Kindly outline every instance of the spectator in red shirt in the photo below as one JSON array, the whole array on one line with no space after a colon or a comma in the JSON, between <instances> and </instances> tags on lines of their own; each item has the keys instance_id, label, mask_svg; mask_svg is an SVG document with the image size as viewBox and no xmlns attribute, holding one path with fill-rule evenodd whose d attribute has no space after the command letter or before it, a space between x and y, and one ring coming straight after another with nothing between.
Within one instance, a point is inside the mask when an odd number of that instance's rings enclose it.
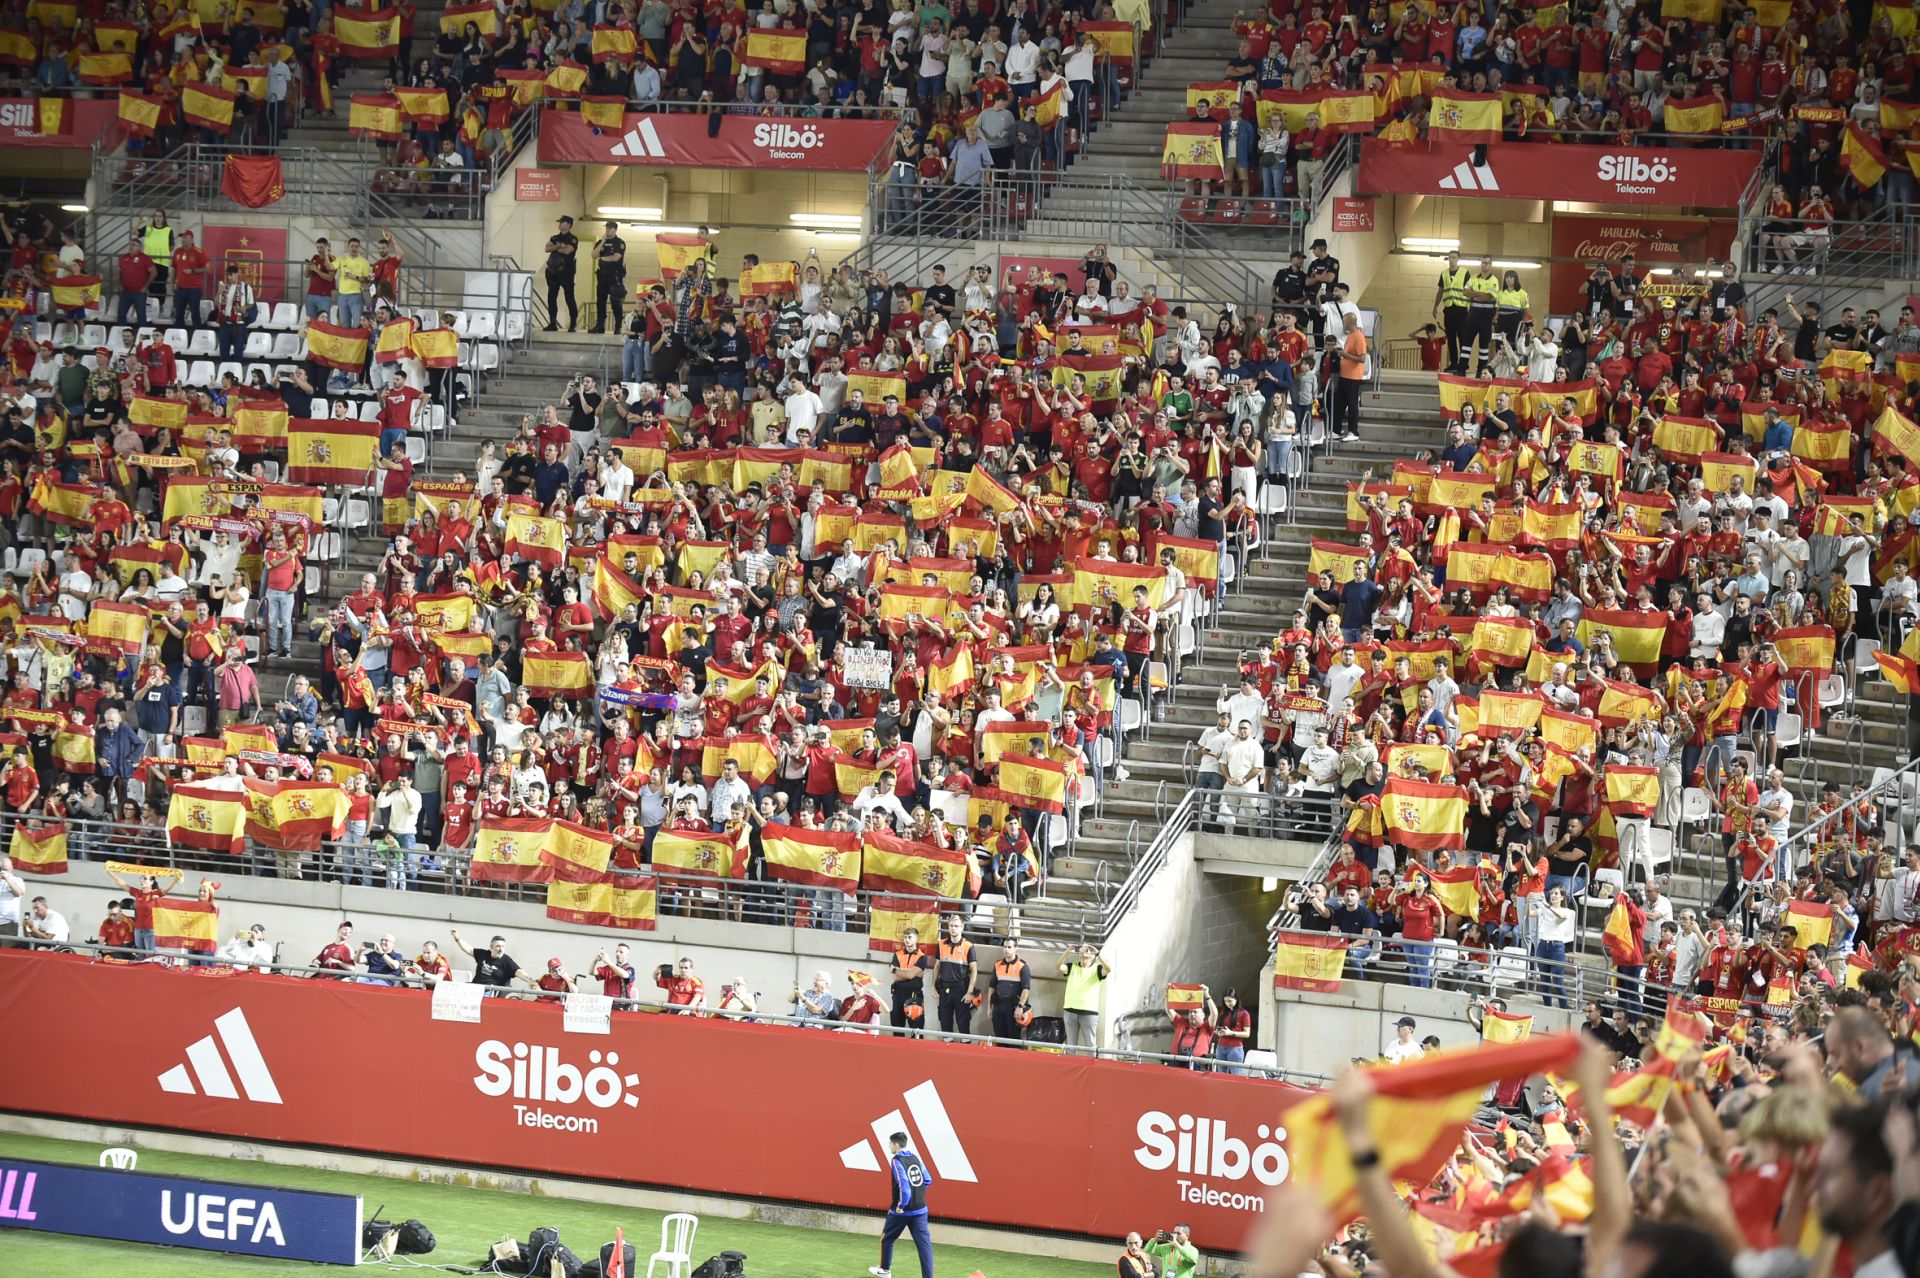
<instances>
[{"instance_id":1,"label":"spectator in red shirt","mask_svg":"<svg viewBox=\"0 0 1920 1278\"><path fill-rule=\"evenodd\" d=\"M171 263L175 284L173 311L175 326L197 330L202 324L202 309L210 265L210 258L196 243L193 231L181 231L179 236L182 245L174 250Z\"/></svg>"},{"instance_id":2,"label":"spectator in red shirt","mask_svg":"<svg viewBox=\"0 0 1920 1278\"><path fill-rule=\"evenodd\" d=\"M865 972L849 971L849 981L853 991L840 1005L839 1018L843 1024L854 1025L877 1026L878 1021L885 1010L881 1002L872 991L873 977ZM877 1027L865 1032L877 1033Z\"/></svg>"},{"instance_id":3,"label":"spectator in red shirt","mask_svg":"<svg viewBox=\"0 0 1920 1278\"><path fill-rule=\"evenodd\" d=\"M155 263L145 252L140 238L135 235L126 251L118 259L120 290L117 303L116 324L128 325L130 312L135 316L137 324L144 326L148 318L148 303L147 286L153 279Z\"/></svg>"},{"instance_id":4,"label":"spectator in red shirt","mask_svg":"<svg viewBox=\"0 0 1920 1278\"><path fill-rule=\"evenodd\" d=\"M687 1014L704 1008L705 1002L704 982L695 974L692 960L683 957L678 963L678 974L671 966L663 964L655 970L655 985L666 991L669 1010Z\"/></svg>"},{"instance_id":5,"label":"spectator in red shirt","mask_svg":"<svg viewBox=\"0 0 1920 1278\"><path fill-rule=\"evenodd\" d=\"M1415 870L1406 889L1401 893L1398 902L1402 917L1401 942L1407 960L1410 985L1421 988L1432 988L1432 957L1433 945L1444 916L1442 903L1432 891L1430 881L1425 871Z\"/></svg>"},{"instance_id":6,"label":"spectator in red shirt","mask_svg":"<svg viewBox=\"0 0 1920 1278\"><path fill-rule=\"evenodd\" d=\"M336 939L324 947L314 959L312 966L332 975L342 975L353 970L355 963L355 957L350 943L354 928L350 921L341 921L336 931Z\"/></svg>"}]
</instances>

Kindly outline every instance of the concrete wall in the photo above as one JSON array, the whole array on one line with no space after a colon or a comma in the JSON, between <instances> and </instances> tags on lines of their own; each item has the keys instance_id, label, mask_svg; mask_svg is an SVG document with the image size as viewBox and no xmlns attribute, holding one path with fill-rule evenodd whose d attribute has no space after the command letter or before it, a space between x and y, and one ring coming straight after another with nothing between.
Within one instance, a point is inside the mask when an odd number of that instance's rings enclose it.
<instances>
[{"instance_id":1,"label":"concrete wall","mask_svg":"<svg viewBox=\"0 0 1920 1278\"><path fill-rule=\"evenodd\" d=\"M1466 1017L1467 995L1459 991L1418 989L1403 985L1347 980L1337 996L1273 989L1271 966L1261 976L1256 1041L1260 1047L1274 1052L1279 1068L1331 1076L1356 1058L1374 1059L1395 1039L1394 1022L1407 1014L1417 1019L1416 1038L1437 1035L1446 1047L1473 1043L1478 1038ZM1574 1013L1530 1006L1536 1033L1566 1028L1574 1022Z\"/></svg>"}]
</instances>

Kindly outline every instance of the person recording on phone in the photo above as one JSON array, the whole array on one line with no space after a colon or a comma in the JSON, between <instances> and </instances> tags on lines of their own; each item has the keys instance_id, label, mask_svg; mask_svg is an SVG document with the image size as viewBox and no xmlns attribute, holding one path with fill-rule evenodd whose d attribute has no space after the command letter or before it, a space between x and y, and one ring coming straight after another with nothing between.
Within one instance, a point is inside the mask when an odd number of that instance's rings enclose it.
<instances>
[{"instance_id":1,"label":"person recording on phone","mask_svg":"<svg viewBox=\"0 0 1920 1278\"><path fill-rule=\"evenodd\" d=\"M391 934L382 934L376 942L363 943L360 960L367 970L367 975L361 979L361 983L374 985L393 986L401 983L409 964L407 959L397 948L394 938Z\"/></svg>"},{"instance_id":2,"label":"person recording on phone","mask_svg":"<svg viewBox=\"0 0 1920 1278\"><path fill-rule=\"evenodd\" d=\"M1142 1250L1158 1264L1160 1278L1193 1278L1200 1261L1200 1255L1190 1241L1190 1225L1178 1222L1171 1230L1159 1230Z\"/></svg>"},{"instance_id":3,"label":"person recording on phone","mask_svg":"<svg viewBox=\"0 0 1920 1278\"><path fill-rule=\"evenodd\" d=\"M628 944L621 943L615 946L611 959L604 948L598 951L589 973L592 978L601 981L603 995L616 999L631 1000L638 971L631 961Z\"/></svg>"}]
</instances>

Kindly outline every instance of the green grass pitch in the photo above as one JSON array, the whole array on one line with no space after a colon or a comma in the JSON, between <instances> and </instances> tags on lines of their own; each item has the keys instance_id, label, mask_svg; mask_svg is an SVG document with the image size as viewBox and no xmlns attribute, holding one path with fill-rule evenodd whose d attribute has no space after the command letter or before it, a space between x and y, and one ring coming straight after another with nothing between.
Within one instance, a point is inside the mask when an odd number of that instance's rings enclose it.
<instances>
[{"instance_id":1,"label":"green grass pitch","mask_svg":"<svg viewBox=\"0 0 1920 1278\"><path fill-rule=\"evenodd\" d=\"M535 1226L556 1226L563 1242L584 1259L594 1254L619 1224L639 1255L637 1278L644 1278L646 1259L659 1244L662 1212L643 1209L268 1164L140 1149L139 1169L263 1185L361 1194L368 1214L379 1208L386 1219L420 1218L437 1236L435 1252L415 1259L428 1264L469 1266L504 1235L525 1239ZM14 1230L0 1231L0 1271L13 1275L111 1274L118 1278L277 1278L292 1273L322 1278L332 1267ZM867 1232L852 1234L703 1216L694 1245L695 1264L724 1249L745 1252L749 1278L860 1278L878 1259L878 1219ZM964 1278L978 1270L988 1278L1081 1278L1111 1267L944 1245L938 1220L933 1227L937 1278ZM0 1155L86 1165L97 1162L98 1145L0 1133ZM916 1278L919 1269L910 1240L903 1237L894 1254L895 1278ZM401 1261L399 1271L424 1273Z\"/></svg>"}]
</instances>

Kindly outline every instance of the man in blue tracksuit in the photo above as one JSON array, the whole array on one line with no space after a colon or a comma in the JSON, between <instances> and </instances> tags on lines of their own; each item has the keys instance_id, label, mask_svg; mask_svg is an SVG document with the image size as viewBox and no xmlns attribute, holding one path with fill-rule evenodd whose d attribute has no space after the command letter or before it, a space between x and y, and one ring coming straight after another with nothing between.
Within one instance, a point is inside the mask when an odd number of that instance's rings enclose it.
<instances>
[{"instance_id":1,"label":"man in blue tracksuit","mask_svg":"<svg viewBox=\"0 0 1920 1278\"><path fill-rule=\"evenodd\" d=\"M918 1155L909 1149L909 1138L902 1131L888 1138L893 1150L891 1159L892 1195L882 1236L880 1265L868 1268L873 1278L891 1278L891 1260L895 1242L903 1232L911 1232L919 1259L922 1278L933 1278L933 1256L928 1224L926 1193L930 1176Z\"/></svg>"}]
</instances>

